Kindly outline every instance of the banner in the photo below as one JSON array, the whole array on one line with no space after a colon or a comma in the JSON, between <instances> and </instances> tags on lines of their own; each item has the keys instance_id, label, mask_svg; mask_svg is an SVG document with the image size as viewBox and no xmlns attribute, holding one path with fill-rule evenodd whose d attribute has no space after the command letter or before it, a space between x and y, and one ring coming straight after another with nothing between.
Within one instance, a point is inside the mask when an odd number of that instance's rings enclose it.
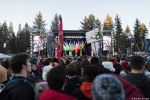
<instances>
[{"instance_id":1,"label":"banner","mask_svg":"<svg viewBox=\"0 0 150 100\"><path fill-rule=\"evenodd\" d=\"M95 29L86 33L86 38L87 44L95 42L100 41L101 37L102 37L100 33L99 34L99 30L100 29L96 28Z\"/></svg>"},{"instance_id":2,"label":"banner","mask_svg":"<svg viewBox=\"0 0 150 100\"><path fill-rule=\"evenodd\" d=\"M59 29L58 38L57 51L57 57L59 60L60 62L61 60L61 55L63 51L63 32L62 27L63 29L62 24L62 18L60 14L59 18L60 22Z\"/></svg>"}]
</instances>

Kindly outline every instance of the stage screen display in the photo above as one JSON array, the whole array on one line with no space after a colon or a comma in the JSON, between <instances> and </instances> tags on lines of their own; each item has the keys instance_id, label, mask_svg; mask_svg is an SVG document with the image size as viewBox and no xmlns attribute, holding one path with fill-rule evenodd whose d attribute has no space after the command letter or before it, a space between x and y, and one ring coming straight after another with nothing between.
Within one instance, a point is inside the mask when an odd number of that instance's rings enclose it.
<instances>
[{"instance_id":1,"label":"stage screen display","mask_svg":"<svg viewBox=\"0 0 150 100\"><path fill-rule=\"evenodd\" d=\"M111 37L107 36L103 36L103 49L104 51L108 51L111 46Z\"/></svg>"},{"instance_id":2,"label":"stage screen display","mask_svg":"<svg viewBox=\"0 0 150 100\"><path fill-rule=\"evenodd\" d=\"M43 50L43 42L44 41L40 40L40 36L34 36L33 39L33 46L34 46L33 50L34 52L38 52L39 50Z\"/></svg>"}]
</instances>

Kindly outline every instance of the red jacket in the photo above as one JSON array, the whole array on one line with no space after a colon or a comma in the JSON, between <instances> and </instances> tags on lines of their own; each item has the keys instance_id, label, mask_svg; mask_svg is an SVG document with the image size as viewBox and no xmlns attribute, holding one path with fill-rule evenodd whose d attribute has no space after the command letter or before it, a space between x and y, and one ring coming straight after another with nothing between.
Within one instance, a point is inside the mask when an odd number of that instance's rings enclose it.
<instances>
[{"instance_id":1,"label":"red jacket","mask_svg":"<svg viewBox=\"0 0 150 100\"><path fill-rule=\"evenodd\" d=\"M131 100L134 99L132 100L139 98L144 98L144 96L142 92L137 88L133 85L124 79L114 74L111 75L115 76L118 80L119 79L122 84L123 85L126 96L126 100Z\"/></svg>"},{"instance_id":2,"label":"red jacket","mask_svg":"<svg viewBox=\"0 0 150 100\"><path fill-rule=\"evenodd\" d=\"M75 98L64 94L51 89L48 89L44 91L40 96L38 100L78 100L76 99Z\"/></svg>"}]
</instances>

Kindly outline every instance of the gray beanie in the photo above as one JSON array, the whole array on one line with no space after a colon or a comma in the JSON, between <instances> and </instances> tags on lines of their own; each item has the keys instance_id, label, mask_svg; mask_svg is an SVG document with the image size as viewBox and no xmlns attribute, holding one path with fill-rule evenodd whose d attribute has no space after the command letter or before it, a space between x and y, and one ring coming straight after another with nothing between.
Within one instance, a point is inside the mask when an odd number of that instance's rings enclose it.
<instances>
[{"instance_id":1,"label":"gray beanie","mask_svg":"<svg viewBox=\"0 0 150 100\"><path fill-rule=\"evenodd\" d=\"M92 100L125 100L125 94L124 89L121 82L115 77L111 75L107 74L100 74L102 75L98 75L93 82L92 87Z\"/></svg>"}]
</instances>

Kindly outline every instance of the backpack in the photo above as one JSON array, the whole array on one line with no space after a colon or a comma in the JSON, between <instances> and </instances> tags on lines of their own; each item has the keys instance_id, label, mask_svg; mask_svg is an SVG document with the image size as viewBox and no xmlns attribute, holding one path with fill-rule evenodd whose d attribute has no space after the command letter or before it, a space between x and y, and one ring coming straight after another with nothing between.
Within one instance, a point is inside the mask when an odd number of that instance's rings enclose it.
<instances>
[{"instance_id":1,"label":"backpack","mask_svg":"<svg viewBox=\"0 0 150 100\"><path fill-rule=\"evenodd\" d=\"M16 79L12 80L7 83L6 84L6 85L3 84L2 86L4 87L1 89L0 96L0 100L7 100L7 94L9 91L10 90L23 83L26 83L30 85L33 89L35 93L35 100L39 99L38 98L38 96L34 87L28 80L24 79Z\"/></svg>"}]
</instances>

